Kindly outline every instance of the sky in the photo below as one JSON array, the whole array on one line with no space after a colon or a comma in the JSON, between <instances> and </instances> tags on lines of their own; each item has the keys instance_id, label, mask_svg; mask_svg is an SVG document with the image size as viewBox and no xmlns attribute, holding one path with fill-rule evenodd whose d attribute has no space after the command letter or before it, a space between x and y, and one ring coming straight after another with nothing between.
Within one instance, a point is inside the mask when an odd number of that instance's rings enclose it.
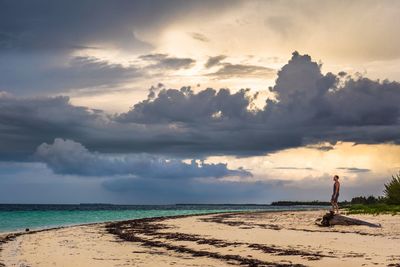
<instances>
[{"instance_id":1,"label":"sky","mask_svg":"<svg viewBox=\"0 0 400 267\"><path fill-rule=\"evenodd\" d=\"M268 203L279 200L330 200L333 175L339 175L342 185L339 199L348 200L356 196L382 195L384 184L394 174L400 172L400 37L398 33L400 1L322 1L304 0L282 1L245 1L223 0L214 1L174 0L113 1L97 0L70 1L32 0L0 0L0 203L91 203L140 204L205 203Z\"/></svg>"}]
</instances>

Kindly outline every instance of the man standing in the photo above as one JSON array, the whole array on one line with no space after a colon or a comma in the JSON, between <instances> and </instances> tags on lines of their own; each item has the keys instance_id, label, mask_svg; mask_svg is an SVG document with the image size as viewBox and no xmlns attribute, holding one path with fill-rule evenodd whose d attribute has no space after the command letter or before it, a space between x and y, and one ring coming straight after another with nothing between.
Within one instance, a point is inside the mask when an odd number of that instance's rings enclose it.
<instances>
[{"instance_id":1,"label":"man standing","mask_svg":"<svg viewBox=\"0 0 400 267\"><path fill-rule=\"evenodd\" d=\"M339 180L339 176L337 175L336 174L333 178L334 182L333 189L333 194L331 199L332 209L333 212L339 213L338 201L340 186Z\"/></svg>"}]
</instances>

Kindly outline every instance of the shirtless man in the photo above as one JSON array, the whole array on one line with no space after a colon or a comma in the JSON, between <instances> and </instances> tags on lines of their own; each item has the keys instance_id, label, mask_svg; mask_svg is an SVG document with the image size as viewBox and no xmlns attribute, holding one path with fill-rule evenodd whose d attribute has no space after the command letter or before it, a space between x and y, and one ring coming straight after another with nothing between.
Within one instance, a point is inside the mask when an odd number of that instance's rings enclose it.
<instances>
[{"instance_id":1,"label":"shirtless man","mask_svg":"<svg viewBox=\"0 0 400 267\"><path fill-rule=\"evenodd\" d=\"M332 207L332 211L335 212L336 209L336 213L339 213L338 201L340 186L339 180L339 176L337 175L336 174L333 178L334 182L333 188L333 192L331 200Z\"/></svg>"}]
</instances>

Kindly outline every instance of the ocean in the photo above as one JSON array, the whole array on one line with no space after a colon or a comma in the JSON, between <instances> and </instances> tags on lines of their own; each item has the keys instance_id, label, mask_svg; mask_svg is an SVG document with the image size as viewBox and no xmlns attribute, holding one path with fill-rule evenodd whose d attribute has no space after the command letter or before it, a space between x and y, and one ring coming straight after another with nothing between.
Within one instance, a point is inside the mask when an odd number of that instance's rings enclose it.
<instances>
[{"instance_id":1,"label":"ocean","mask_svg":"<svg viewBox=\"0 0 400 267\"><path fill-rule=\"evenodd\" d=\"M36 204L0 204L0 232L22 231L27 228L32 229L42 229L63 226L92 223L100 222L115 221L164 216L186 215L195 214L201 214L219 212L246 211L264 210L267 211L315 209L322 208L317 206L281 206L259 205L206 205L188 204L166 205L122 205L100 204L84 204L58 205Z\"/></svg>"}]
</instances>

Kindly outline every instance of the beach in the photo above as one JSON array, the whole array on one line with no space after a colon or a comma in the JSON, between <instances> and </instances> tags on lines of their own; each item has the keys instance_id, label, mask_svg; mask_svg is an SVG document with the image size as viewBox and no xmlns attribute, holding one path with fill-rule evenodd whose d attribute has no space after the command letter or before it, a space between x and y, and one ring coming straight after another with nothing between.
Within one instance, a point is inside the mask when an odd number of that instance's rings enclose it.
<instances>
[{"instance_id":1,"label":"beach","mask_svg":"<svg viewBox=\"0 0 400 267\"><path fill-rule=\"evenodd\" d=\"M143 266L306 266L400 266L400 215L349 215L351 217L381 224L382 228L372 228L365 226L346 226L320 227L315 224L315 220L325 214L324 210L312 211L287 211L273 212L269 211L221 213L215 214L151 218L109 223L100 223L67 227L16 234L1 234L0 265L13 266Z\"/></svg>"}]
</instances>

